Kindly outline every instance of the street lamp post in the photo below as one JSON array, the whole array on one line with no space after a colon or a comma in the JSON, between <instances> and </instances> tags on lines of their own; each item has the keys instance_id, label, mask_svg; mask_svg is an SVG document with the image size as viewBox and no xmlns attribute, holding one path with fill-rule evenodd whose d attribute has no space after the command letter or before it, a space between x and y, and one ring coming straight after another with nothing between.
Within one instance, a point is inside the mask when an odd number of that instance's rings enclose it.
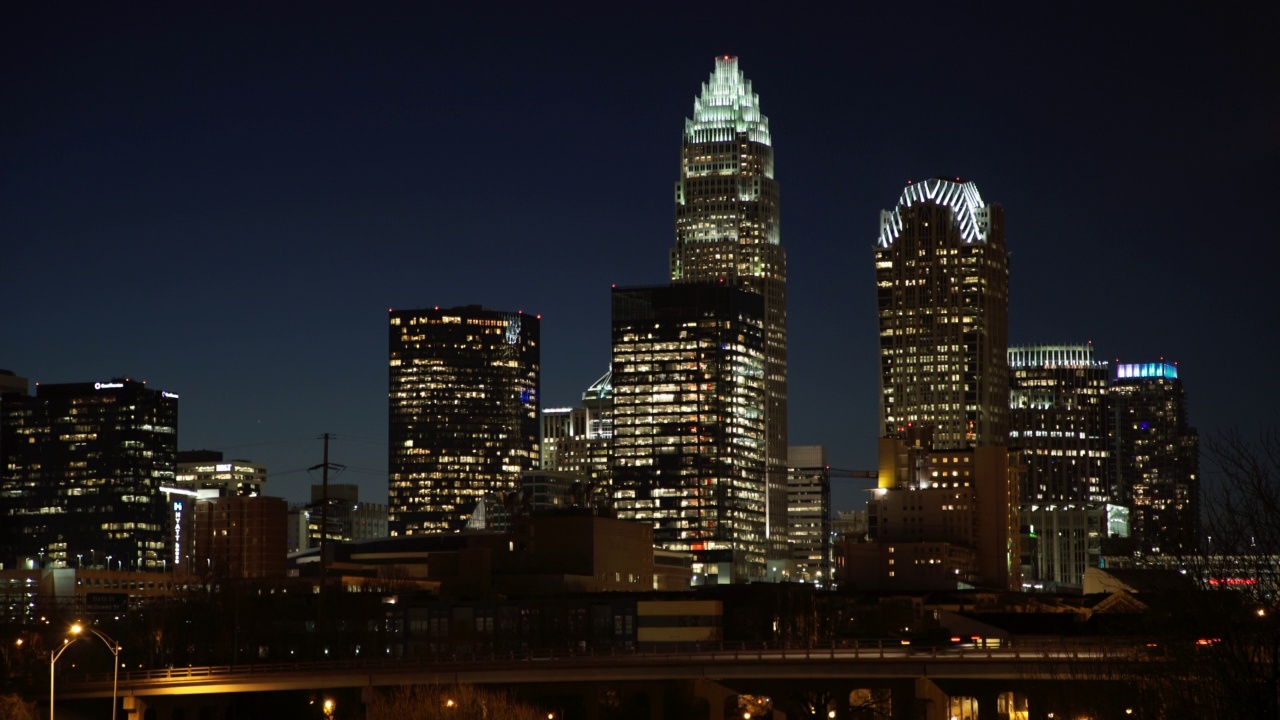
<instances>
[{"instance_id":1,"label":"street lamp post","mask_svg":"<svg viewBox=\"0 0 1280 720\"><path fill-rule=\"evenodd\" d=\"M64 644L57 650L51 651L50 670L50 682L49 719L53 720L54 716L55 682L55 664L57 660L70 645L72 641L68 639L64 639Z\"/></svg>"},{"instance_id":2,"label":"street lamp post","mask_svg":"<svg viewBox=\"0 0 1280 720\"><path fill-rule=\"evenodd\" d=\"M112 708L112 720L117 719L119 654L121 650L120 644L97 629L76 623L71 626L70 631L74 638L64 639L64 645L55 651L51 651L50 672L50 705L49 720L54 720L54 713L55 665L57 660L76 640L80 639L82 632L86 630L105 644L114 656Z\"/></svg>"}]
</instances>

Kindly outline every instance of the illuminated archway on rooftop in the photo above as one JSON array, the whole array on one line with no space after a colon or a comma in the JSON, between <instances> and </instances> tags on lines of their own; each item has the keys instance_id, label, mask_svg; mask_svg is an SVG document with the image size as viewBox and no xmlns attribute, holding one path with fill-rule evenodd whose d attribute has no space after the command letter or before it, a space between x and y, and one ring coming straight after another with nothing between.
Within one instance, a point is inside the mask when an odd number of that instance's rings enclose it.
<instances>
[{"instance_id":1,"label":"illuminated archway on rooftop","mask_svg":"<svg viewBox=\"0 0 1280 720\"><path fill-rule=\"evenodd\" d=\"M950 207L953 212L953 218L965 243L986 242L987 231L985 213L985 205L975 184L971 182L954 181L943 178L935 178L921 182L907 184L894 210L883 213L879 245L887 248L897 239L903 228L901 210L917 203L932 202Z\"/></svg>"}]
</instances>

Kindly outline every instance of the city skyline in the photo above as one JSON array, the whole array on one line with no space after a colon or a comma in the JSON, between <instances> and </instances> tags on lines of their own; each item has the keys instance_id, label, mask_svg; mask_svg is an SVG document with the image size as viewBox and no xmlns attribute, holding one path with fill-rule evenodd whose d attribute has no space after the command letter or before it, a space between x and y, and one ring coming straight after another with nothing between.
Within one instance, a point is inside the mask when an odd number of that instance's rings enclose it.
<instances>
[{"instance_id":1,"label":"city skyline","mask_svg":"<svg viewBox=\"0 0 1280 720\"><path fill-rule=\"evenodd\" d=\"M1178 361L1194 424L1204 436L1235 425L1248 435L1273 421L1280 380L1262 373L1245 403L1233 381L1240 364L1275 355L1278 340L1252 317L1269 306L1267 240L1275 231L1247 207L1270 202L1280 150L1264 119L1276 116L1276 72L1254 34L1267 23L1173 8L1154 16L1137 8L1040 15L938 7L902 45L891 10L815 19L781 12L766 23L665 15L627 21L626 29L535 14L490 19L321 6L300 17L287 12L92 10L70 17L40 7L12 11L0 72L12 106L0 124L9 280L0 291L0 367L43 383L94 382L126 375L182 396L179 449L209 448L268 466L267 494L304 498L320 455L320 433L335 432L334 458L372 497L385 490L386 424L385 313L387 308L476 305L543 314L543 405L569 405L608 368L609 285L643 285L665 280L680 124L713 56L733 54L765 97L785 182L791 444L823 444L836 467L873 468L878 424L875 297L869 288L879 209L891 206L906 181L960 175L1005 207L1011 253L1010 344L1092 341L1104 361ZM838 509L861 496L843 487L834 502ZM703 19L714 32L683 32Z\"/></svg>"}]
</instances>

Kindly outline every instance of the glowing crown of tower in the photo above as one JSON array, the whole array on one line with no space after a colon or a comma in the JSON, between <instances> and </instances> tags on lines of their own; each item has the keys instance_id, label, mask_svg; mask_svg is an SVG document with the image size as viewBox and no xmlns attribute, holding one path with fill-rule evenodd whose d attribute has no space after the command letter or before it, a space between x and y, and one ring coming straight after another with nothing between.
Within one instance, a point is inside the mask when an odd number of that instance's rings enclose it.
<instances>
[{"instance_id":1,"label":"glowing crown of tower","mask_svg":"<svg viewBox=\"0 0 1280 720\"><path fill-rule=\"evenodd\" d=\"M953 181L943 178L935 178L919 183L908 184L894 209L882 213L879 245L888 248L900 234L903 226L901 210L914 204L930 201L950 207L953 212L953 219L965 243L986 242L987 228L987 218L986 207L975 184L971 182Z\"/></svg>"},{"instance_id":2,"label":"glowing crown of tower","mask_svg":"<svg viewBox=\"0 0 1280 720\"><path fill-rule=\"evenodd\" d=\"M750 140L771 146L768 119L760 112L758 95L753 92L750 82L738 68L737 56L717 56L715 68L708 82L702 84L702 94L694 100L693 119L686 119L685 142L696 143L726 141L734 140L737 134L745 132Z\"/></svg>"}]
</instances>

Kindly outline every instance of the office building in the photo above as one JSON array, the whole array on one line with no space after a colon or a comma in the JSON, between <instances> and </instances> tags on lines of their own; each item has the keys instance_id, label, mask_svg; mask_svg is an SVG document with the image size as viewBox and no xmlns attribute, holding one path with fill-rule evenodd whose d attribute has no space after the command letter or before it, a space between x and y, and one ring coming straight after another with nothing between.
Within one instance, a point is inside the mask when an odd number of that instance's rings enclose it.
<instances>
[{"instance_id":1,"label":"office building","mask_svg":"<svg viewBox=\"0 0 1280 720\"><path fill-rule=\"evenodd\" d=\"M0 369L0 397L9 394L13 394L25 396L29 394L29 380L24 377L18 376L10 370Z\"/></svg>"},{"instance_id":2,"label":"office building","mask_svg":"<svg viewBox=\"0 0 1280 720\"><path fill-rule=\"evenodd\" d=\"M198 576L207 574L210 579L225 580L242 580L264 578L284 578L287 558L286 542L287 502L280 498L231 495L197 500L193 506L190 525L190 557L189 571Z\"/></svg>"},{"instance_id":3,"label":"office building","mask_svg":"<svg viewBox=\"0 0 1280 720\"><path fill-rule=\"evenodd\" d=\"M460 531L485 494L514 491L521 473L536 467L540 453L538 415L540 317L517 312L502 312L470 306L444 309L390 311L389 466L389 531L394 535Z\"/></svg>"},{"instance_id":4,"label":"office building","mask_svg":"<svg viewBox=\"0 0 1280 720\"><path fill-rule=\"evenodd\" d=\"M328 483L328 509L324 508L324 487L315 483L311 487L311 499L309 503L289 506L288 514L287 542L289 553L320 546L322 524L328 528L327 539L332 542L362 541L388 537L388 507L382 504L360 501L358 485L345 483Z\"/></svg>"},{"instance_id":5,"label":"office building","mask_svg":"<svg viewBox=\"0 0 1280 720\"><path fill-rule=\"evenodd\" d=\"M0 622L27 628L46 626L52 617L81 618L108 615L122 615L127 612L154 608L157 601L180 594L190 581L187 576L134 570L108 570L103 567L77 567L73 565L38 568L33 561L15 569L8 568L0 569ZM28 650L27 663L32 666L39 662L43 653ZM14 639L6 648L9 652L20 652ZM9 658L11 672L19 663L13 654Z\"/></svg>"},{"instance_id":6,"label":"office building","mask_svg":"<svg viewBox=\"0 0 1280 720\"><path fill-rule=\"evenodd\" d=\"M1112 475L1121 503L1131 507L1131 531L1135 552L1141 555L1183 555L1198 551L1200 537L1199 504L1200 496L1198 434L1188 421L1187 398L1175 364L1157 363L1117 364L1110 389L1112 458Z\"/></svg>"},{"instance_id":7,"label":"office building","mask_svg":"<svg viewBox=\"0 0 1280 720\"><path fill-rule=\"evenodd\" d=\"M827 464L825 446L791 446L788 455L787 512L788 534L791 547L792 579L829 588L831 580L831 527L830 508L831 470Z\"/></svg>"},{"instance_id":8,"label":"office building","mask_svg":"<svg viewBox=\"0 0 1280 720\"><path fill-rule=\"evenodd\" d=\"M1010 403L1010 446L1020 450L1025 473L1019 491L1022 537L1024 588L1040 591L1080 590L1085 570L1101 562L1103 544L1115 529L1117 537L1128 536L1127 526L1117 529L1113 520L1128 513L1112 503L1116 500L1111 488L1107 429L1109 370L1106 362L1096 359L1092 344L1046 345L1011 347L1008 352L1011 380Z\"/></svg>"},{"instance_id":9,"label":"office building","mask_svg":"<svg viewBox=\"0 0 1280 720\"><path fill-rule=\"evenodd\" d=\"M1025 532L1022 538L1023 565L1022 570L1023 590L1037 592L1082 592L1088 569L1102 567L1107 548L1129 537L1129 508L1109 503L1070 503L1066 504L1032 504L1019 507L1019 518Z\"/></svg>"},{"instance_id":10,"label":"office building","mask_svg":"<svg viewBox=\"0 0 1280 720\"><path fill-rule=\"evenodd\" d=\"M1022 451L1026 474L1020 494L1021 504L1105 503L1115 501L1109 481L1107 429L1108 421L1107 391L1109 376L1108 363L1095 359L1092 344L1061 346L1030 346L1010 348L1008 354L1011 377L1010 408L1010 445Z\"/></svg>"},{"instance_id":11,"label":"office building","mask_svg":"<svg viewBox=\"0 0 1280 720\"><path fill-rule=\"evenodd\" d=\"M542 452L541 469L545 471L573 474L605 493L610 486L611 458L613 428L612 371L597 379L583 394L581 406L574 408L543 408L542 413Z\"/></svg>"},{"instance_id":12,"label":"office building","mask_svg":"<svg viewBox=\"0 0 1280 720\"><path fill-rule=\"evenodd\" d=\"M845 579L867 588L906 590L977 586L1019 590L1022 563L1017 506L1020 466L1018 453L1008 450L1010 391L1007 338L1008 264L1001 206L984 203L975 184L958 179L936 178L906 186L895 208L881 212L880 233L875 255L880 343L882 433L877 489L868 506L868 541L845 543Z\"/></svg>"},{"instance_id":13,"label":"office building","mask_svg":"<svg viewBox=\"0 0 1280 720\"><path fill-rule=\"evenodd\" d=\"M764 297L726 284L680 284L667 287L616 289L612 293L613 495L618 517L652 523L658 548L693 553L695 582L721 583L762 579L765 573L766 523L764 460L765 422Z\"/></svg>"},{"instance_id":14,"label":"office building","mask_svg":"<svg viewBox=\"0 0 1280 720\"><path fill-rule=\"evenodd\" d=\"M764 456L768 484L766 528L767 550L771 558L787 557L786 524L787 398L786 257L780 242L779 190L774 175L773 147L768 120L761 112L759 98L739 68L736 56L716 57L715 68L694 102L693 117L686 120L681 156L680 178L676 184L676 241L669 258L672 283L725 283L759 294L764 300L765 393L763 411L766 433Z\"/></svg>"},{"instance_id":15,"label":"office building","mask_svg":"<svg viewBox=\"0 0 1280 720\"><path fill-rule=\"evenodd\" d=\"M226 461L221 451L195 450L191 451L181 451L177 454L176 487L191 490L215 490L217 496L231 496L254 497L262 495L267 478L266 466L241 459Z\"/></svg>"},{"instance_id":16,"label":"office building","mask_svg":"<svg viewBox=\"0 0 1280 720\"><path fill-rule=\"evenodd\" d=\"M0 523L6 530L5 566L21 557L37 558L46 567L94 567L129 570L161 570L168 544L169 511L160 487L174 484L177 437L178 395L147 388L144 382L115 378L105 382L38 385L35 396L6 395L0 420Z\"/></svg>"},{"instance_id":17,"label":"office building","mask_svg":"<svg viewBox=\"0 0 1280 720\"><path fill-rule=\"evenodd\" d=\"M883 437L902 437L909 427L932 427L937 450L1006 444L1009 425L1009 380L1007 350L1008 263L1001 206L984 203L974 182L937 178L907 185L894 209L881 212L881 228L875 256L880 340Z\"/></svg>"},{"instance_id":18,"label":"office building","mask_svg":"<svg viewBox=\"0 0 1280 720\"><path fill-rule=\"evenodd\" d=\"M845 576L840 580L853 582L858 588L880 590L929 590L980 587L1003 590L1020 590L1021 557L1018 512L1016 502L1020 472L1018 455L999 445L943 450L933 449L927 428L913 428L901 438L883 438L880 442L879 485L868 504L868 542L845 542Z\"/></svg>"}]
</instances>

